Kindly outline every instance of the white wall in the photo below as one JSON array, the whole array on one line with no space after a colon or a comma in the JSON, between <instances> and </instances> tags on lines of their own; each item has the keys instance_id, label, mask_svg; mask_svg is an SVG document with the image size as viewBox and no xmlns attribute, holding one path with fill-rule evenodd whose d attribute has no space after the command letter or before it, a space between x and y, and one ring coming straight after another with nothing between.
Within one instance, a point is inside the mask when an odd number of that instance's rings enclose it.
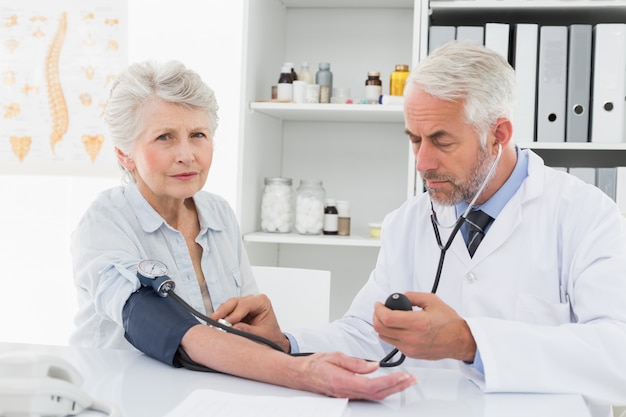
<instances>
[{"instance_id":1,"label":"white wall","mask_svg":"<svg viewBox=\"0 0 626 417\"><path fill-rule=\"evenodd\" d=\"M27 175L23 176L3 175L0 166L0 259L2 263L0 279L0 341L58 344L67 344L67 338L73 328L72 319L76 306L69 251L69 237L78 220L90 202L100 190L119 184L119 178L115 176L106 178ZM214 161L206 188L223 196L235 207L237 184L241 68L243 25L243 0L179 0L166 4L149 0L129 0L129 61L178 59L201 74L204 80L215 90L220 108L220 123L215 140L216 148Z\"/></svg>"}]
</instances>

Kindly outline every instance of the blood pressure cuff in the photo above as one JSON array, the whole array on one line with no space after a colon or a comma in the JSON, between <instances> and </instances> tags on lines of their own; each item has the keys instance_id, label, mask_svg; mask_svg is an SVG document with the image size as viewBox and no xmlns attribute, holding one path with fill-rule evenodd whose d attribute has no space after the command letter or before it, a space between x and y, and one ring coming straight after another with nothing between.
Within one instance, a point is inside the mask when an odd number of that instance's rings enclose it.
<instances>
[{"instance_id":1,"label":"blood pressure cuff","mask_svg":"<svg viewBox=\"0 0 626 417\"><path fill-rule=\"evenodd\" d=\"M183 367L190 359L180 346L184 334L192 327L200 323L200 322L171 297L160 297L151 287L142 287L129 297L123 309L123 324L125 332L125 338L135 347L147 355L172 366Z\"/></svg>"}]
</instances>

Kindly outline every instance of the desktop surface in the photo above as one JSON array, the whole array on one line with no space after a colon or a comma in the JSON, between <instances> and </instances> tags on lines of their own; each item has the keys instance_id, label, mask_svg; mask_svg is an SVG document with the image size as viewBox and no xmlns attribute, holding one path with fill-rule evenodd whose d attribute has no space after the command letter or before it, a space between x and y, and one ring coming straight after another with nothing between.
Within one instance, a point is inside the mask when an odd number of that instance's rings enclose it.
<instances>
[{"instance_id":1,"label":"desktop surface","mask_svg":"<svg viewBox=\"0 0 626 417\"><path fill-rule=\"evenodd\" d=\"M113 404L117 407L123 417L164 416L189 396L194 390L205 389L245 395L265 395L277 397L309 397L317 394L294 390L223 374L199 372L170 367L135 351L92 349L7 343L0 343L0 353L15 351L35 351L59 356L68 361L83 375L82 389L96 400ZM393 395L382 401L350 401L348 405L350 417L374 416L485 417L525 417L530 416L537 417L563 415L570 417L589 417L589 412L581 396L572 394L524 394L510 393L486 394L454 370L418 368L401 368L417 376L418 384L400 393ZM80 416L94 416L103 415L94 412L85 412ZM378 371L383 372L393 372L392 368Z\"/></svg>"}]
</instances>

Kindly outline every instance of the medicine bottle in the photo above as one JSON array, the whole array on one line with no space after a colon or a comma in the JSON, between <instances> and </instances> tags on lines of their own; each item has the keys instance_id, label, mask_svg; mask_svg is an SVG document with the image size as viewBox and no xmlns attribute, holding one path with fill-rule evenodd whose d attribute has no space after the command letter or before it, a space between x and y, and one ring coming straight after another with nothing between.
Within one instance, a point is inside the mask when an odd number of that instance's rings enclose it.
<instances>
[{"instance_id":1,"label":"medicine bottle","mask_svg":"<svg viewBox=\"0 0 626 417\"><path fill-rule=\"evenodd\" d=\"M379 98L382 94L382 82L380 79L380 72L372 71L368 73L368 77L365 82L365 97L367 102L371 104L374 103L374 104L378 103Z\"/></svg>"},{"instance_id":2,"label":"medicine bottle","mask_svg":"<svg viewBox=\"0 0 626 417\"><path fill-rule=\"evenodd\" d=\"M335 199L328 198L330 199L326 199L324 211L324 218L323 235L338 235L338 211L336 207Z\"/></svg>"},{"instance_id":3,"label":"medicine bottle","mask_svg":"<svg viewBox=\"0 0 626 417\"><path fill-rule=\"evenodd\" d=\"M330 64L327 62L319 62L319 69L316 73L315 80L316 84L320 85L320 103L329 103L332 95L333 74L330 70Z\"/></svg>"},{"instance_id":4,"label":"medicine bottle","mask_svg":"<svg viewBox=\"0 0 626 417\"><path fill-rule=\"evenodd\" d=\"M338 200L336 203L338 214L338 235L343 236L350 236L350 206L348 201L344 200Z\"/></svg>"},{"instance_id":5,"label":"medicine bottle","mask_svg":"<svg viewBox=\"0 0 626 417\"><path fill-rule=\"evenodd\" d=\"M291 71L293 81L295 81L299 79L299 77L295 70L294 64L291 62L287 62L283 63L283 66L286 66L290 68L290 73Z\"/></svg>"},{"instance_id":6,"label":"medicine bottle","mask_svg":"<svg viewBox=\"0 0 626 417\"><path fill-rule=\"evenodd\" d=\"M397 64L394 71L390 74L390 95L395 96L403 96L404 92L405 83L409 73L408 65L404 64Z\"/></svg>"},{"instance_id":7,"label":"medicine bottle","mask_svg":"<svg viewBox=\"0 0 626 417\"><path fill-rule=\"evenodd\" d=\"M313 75L310 70L308 61L303 61L301 65L300 71L298 77L298 79L303 81L307 83L308 84L312 84L314 83L314 79Z\"/></svg>"},{"instance_id":8,"label":"medicine bottle","mask_svg":"<svg viewBox=\"0 0 626 417\"><path fill-rule=\"evenodd\" d=\"M295 216L295 228L298 233L306 235L310 234L313 235L321 234L323 230L324 220L324 212L325 192L321 180L301 180L298 188L296 191Z\"/></svg>"},{"instance_id":9,"label":"medicine bottle","mask_svg":"<svg viewBox=\"0 0 626 417\"><path fill-rule=\"evenodd\" d=\"M291 101L293 97L293 77L290 68L287 66L283 66L281 69L281 73L279 77L277 89L277 99Z\"/></svg>"},{"instance_id":10,"label":"medicine bottle","mask_svg":"<svg viewBox=\"0 0 626 417\"><path fill-rule=\"evenodd\" d=\"M263 232L278 233L286 233L290 232L293 226L294 216L294 195L292 187L292 179L279 177L266 177L264 180L264 187L261 204L261 228Z\"/></svg>"}]
</instances>

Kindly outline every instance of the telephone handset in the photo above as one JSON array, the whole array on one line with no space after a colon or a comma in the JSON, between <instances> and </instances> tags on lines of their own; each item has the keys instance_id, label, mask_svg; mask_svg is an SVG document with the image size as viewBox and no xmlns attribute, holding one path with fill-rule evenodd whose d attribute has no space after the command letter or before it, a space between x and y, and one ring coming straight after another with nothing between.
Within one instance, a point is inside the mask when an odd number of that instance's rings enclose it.
<instances>
[{"instance_id":1,"label":"telephone handset","mask_svg":"<svg viewBox=\"0 0 626 417\"><path fill-rule=\"evenodd\" d=\"M18 351L0 354L0 416L6 417L43 416L74 416L87 409L101 411L110 416L117 416L117 410L96 402L80 388L83 381L81 376L75 368L68 362L57 356L36 352Z\"/></svg>"}]
</instances>

